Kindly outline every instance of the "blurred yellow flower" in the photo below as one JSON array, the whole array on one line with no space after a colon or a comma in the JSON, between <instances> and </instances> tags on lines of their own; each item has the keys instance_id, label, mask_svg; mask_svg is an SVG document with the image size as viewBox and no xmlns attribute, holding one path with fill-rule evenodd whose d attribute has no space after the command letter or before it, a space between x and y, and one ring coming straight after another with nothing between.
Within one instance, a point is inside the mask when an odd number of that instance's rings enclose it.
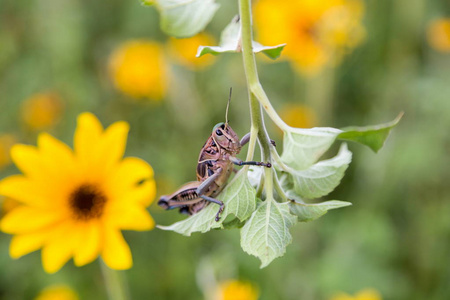
<instances>
[{"instance_id":1,"label":"blurred yellow flower","mask_svg":"<svg viewBox=\"0 0 450 300\"><path fill-rule=\"evenodd\" d=\"M290 103L281 108L280 112L280 116L289 126L299 128L309 128L313 127L317 125L317 117L314 111L310 107L299 104Z\"/></svg>"},{"instance_id":2,"label":"blurred yellow flower","mask_svg":"<svg viewBox=\"0 0 450 300\"><path fill-rule=\"evenodd\" d=\"M56 286L51 286L45 289L39 293L39 295L33 300L78 300L79 298L77 294L69 287L64 285L54 285Z\"/></svg>"},{"instance_id":3,"label":"blurred yellow flower","mask_svg":"<svg viewBox=\"0 0 450 300\"><path fill-rule=\"evenodd\" d=\"M366 289L359 291L355 296L351 296L347 294L343 293L336 295L329 299L332 300L382 300L382 298L378 291L377 291L373 289Z\"/></svg>"},{"instance_id":4,"label":"blurred yellow flower","mask_svg":"<svg viewBox=\"0 0 450 300\"><path fill-rule=\"evenodd\" d=\"M27 127L34 130L40 130L49 128L56 124L60 120L63 110L63 104L60 98L57 94L50 92L46 92L44 93L40 93L33 95L22 103L21 112L21 116L22 120Z\"/></svg>"},{"instance_id":5,"label":"blurred yellow flower","mask_svg":"<svg viewBox=\"0 0 450 300\"><path fill-rule=\"evenodd\" d=\"M145 209L153 201L156 191L152 168L143 160L132 157L123 158L129 126L126 122L117 122L104 130L97 118L92 113L83 113L78 118L78 122L74 137L74 152L65 144L45 133L39 134L37 147L18 144L11 149L12 160L25 175L13 175L0 181L0 194L18 201L22 204L7 214L0 222L0 230L14 235L10 245L10 257L18 258L26 254L42 248L42 259L44 270L50 273L57 272L72 256L77 267L93 262L100 254L105 264L114 269L129 269L133 264L130 250L120 230L151 230L154 226L154 221Z\"/></svg>"},{"instance_id":6,"label":"blurred yellow flower","mask_svg":"<svg viewBox=\"0 0 450 300\"><path fill-rule=\"evenodd\" d=\"M282 43L287 43L281 57L292 61L296 70L305 75L314 75L323 68L326 64L338 62L343 55L361 43L365 36L365 30L361 23L364 7L360 0L303 0L285 1L261 0L256 3L254 8L255 26L258 33L257 41L265 45L276 45Z\"/></svg>"},{"instance_id":7,"label":"blurred yellow flower","mask_svg":"<svg viewBox=\"0 0 450 300\"><path fill-rule=\"evenodd\" d=\"M259 292L257 288L250 283L236 280L230 280L224 282L220 284L218 292L217 300L257 300L259 297Z\"/></svg>"},{"instance_id":8,"label":"blurred yellow flower","mask_svg":"<svg viewBox=\"0 0 450 300\"><path fill-rule=\"evenodd\" d=\"M434 49L441 52L446 52L446 53L450 52L450 18L441 18L434 21L430 23L428 27L427 36L430 46Z\"/></svg>"},{"instance_id":9,"label":"blurred yellow flower","mask_svg":"<svg viewBox=\"0 0 450 300\"><path fill-rule=\"evenodd\" d=\"M10 150L16 141L15 137L11 134L1 134L0 137L0 170L4 168L9 165L11 161L10 154Z\"/></svg>"},{"instance_id":10,"label":"blurred yellow flower","mask_svg":"<svg viewBox=\"0 0 450 300\"><path fill-rule=\"evenodd\" d=\"M175 38L170 38L168 44L171 56L174 58L175 62L188 68L195 70L204 68L211 65L215 61L215 57L211 55L205 55L201 57L196 58L197 51L199 46L206 46L215 45L216 43L214 39L210 34L206 33L200 33L190 38L179 39Z\"/></svg>"},{"instance_id":11,"label":"blurred yellow flower","mask_svg":"<svg viewBox=\"0 0 450 300\"><path fill-rule=\"evenodd\" d=\"M117 89L129 96L136 98L149 98L153 100L159 100L165 95L167 87L167 74L168 72L164 54L161 45L155 42L147 40L133 40L124 43L117 48L111 55L109 59L109 67L111 76Z\"/></svg>"},{"instance_id":12,"label":"blurred yellow flower","mask_svg":"<svg viewBox=\"0 0 450 300\"><path fill-rule=\"evenodd\" d=\"M20 206L20 202L17 201L13 199L6 197L1 197L2 203L1 205L2 207L0 214L2 216L9 212L15 208L19 206Z\"/></svg>"}]
</instances>

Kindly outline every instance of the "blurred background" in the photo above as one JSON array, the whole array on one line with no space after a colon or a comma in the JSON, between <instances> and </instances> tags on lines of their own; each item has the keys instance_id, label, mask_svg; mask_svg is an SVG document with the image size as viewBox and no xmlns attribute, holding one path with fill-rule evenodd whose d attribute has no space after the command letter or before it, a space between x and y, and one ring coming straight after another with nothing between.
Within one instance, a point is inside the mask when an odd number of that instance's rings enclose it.
<instances>
[{"instance_id":1,"label":"blurred background","mask_svg":"<svg viewBox=\"0 0 450 300\"><path fill-rule=\"evenodd\" d=\"M241 251L238 230L214 231L189 237L159 230L124 233L133 253L134 267L124 272L133 299L208 299L231 280L243 283L234 293L249 294L248 299L311 299L331 299L339 293L354 294L370 288L379 296L369 299L448 299L450 292L450 272L448 257L450 249L450 137L447 130L450 125L450 3L446 0L401 0L333 1L289 1L261 0L254 5L256 39L267 45L288 42L280 60L273 62L257 54L260 79L275 108L288 123L297 127L367 125L391 121L401 111L405 112L403 119L393 131L384 148L376 155L367 148L354 144L348 145L355 155L341 185L324 199L350 201L354 206L330 212L315 222L298 224L292 229L293 241L285 255L261 271L258 260ZM204 32L190 39L176 40L160 32L158 12L152 7L142 6L138 0L85 1L81 0L0 0L0 179L19 172L9 159L9 148L15 143L35 144L38 132L45 131L71 145L77 114L86 111L94 112L105 126L121 119L131 124L126 156L139 156L154 167L158 195L171 193L182 183L195 179L195 168L199 151L216 123L223 121L230 86L233 92L229 116L231 126L242 137L250 128L246 83L240 54L194 58L198 45L217 45L221 31L238 11L237 1L218 0L220 9ZM77 269L71 261L53 276L42 270L39 251L13 261L7 254L10 236L0 233L0 299L34 299L47 286L64 285L81 299L107 299L98 262ZM165 212L155 202L149 209L157 224L167 225L185 218L176 211ZM282 133L266 118L269 131L281 153ZM2 199L2 215L15 205L10 199ZM296 17L279 17L290 13Z\"/></svg>"}]
</instances>

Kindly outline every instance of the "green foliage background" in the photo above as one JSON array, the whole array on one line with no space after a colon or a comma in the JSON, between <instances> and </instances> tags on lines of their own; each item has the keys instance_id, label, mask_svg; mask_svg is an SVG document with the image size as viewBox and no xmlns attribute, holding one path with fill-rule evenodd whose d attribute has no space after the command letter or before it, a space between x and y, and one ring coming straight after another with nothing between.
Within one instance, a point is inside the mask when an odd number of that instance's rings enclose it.
<instances>
[{"instance_id":1,"label":"green foliage background","mask_svg":"<svg viewBox=\"0 0 450 300\"><path fill-rule=\"evenodd\" d=\"M283 258L278 259L265 269L259 270L260 261L241 251L238 232L233 230L213 231L188 237L156 229L149 232L124 232L133 252L134 268L125 272L133 299L203 299L196 277L202 265L209 264L216 270L217 279L238 278L251 281L260 287L261 299L326 299L337 291L354 292L367 287L378 289L385 299L446 299L450 293L448 258L450 247L450 134L450 55L438 54L426 42L426 26L433 18L450 15L450 6L446 0L421 0L367 0L364 22L367 30L367 41L347 57L335 71L335 81L328 98L330 117L318 125L336 127L376 124L391 120L401 111L405 112L403 120L393 131L384 148L376 156L370 149L352 144L353 160L342 183L327 199L338 199L352 202L354 206L330 212L315 222L299 224L291 229L294 241ZM199 151L214 125L223 120L229 87L233 87L233 98L229 116L234 129L241 137L249 130L248 103L241 55L222 55L210 69L194 72L173 64L169 96L160 103L131 101L114 89L107 73L107 58L116 45L133 38L148 38L165 43L168 37L160 31L158 14L152 7L143 7L139 1L34 0L24 1L0 0L0 133L16 133L22 143L35 144L37 134L25 131L18 118L21 102L32 94L51 89L59 92L65 102L65 111L62 121L50 133L71 145L76 117L82 111L92 111L106 126L117 120L127 120L131 126L126 156L140 156L153 166L159 185L158 194L169 193L180 184L195 179L195 166ZM83 299L106 299L99 265L95 263L77 269L71 262L53 276L43 272L38 251L13 262L7 254L10 236L0 234L0 299L31 299L48 284L65 283L73 287ZM321 79L307 80L294 73L287 62L268 64L260 60L259 67L261 81L276 109L289 102L303 103L312 85L321 86ZM221 7L207 30L218 38L221 31L237 12L237 2L220 0ZM175 212L163 212L154 202L149 211L159 225L167 225L184 218ZM281 146L280 132L267 121L271 136ZM1 178L18 171L12 166L0 173ZM182 114L183 107L189 107L190 114Z\"/></svg>"}]
</instances>

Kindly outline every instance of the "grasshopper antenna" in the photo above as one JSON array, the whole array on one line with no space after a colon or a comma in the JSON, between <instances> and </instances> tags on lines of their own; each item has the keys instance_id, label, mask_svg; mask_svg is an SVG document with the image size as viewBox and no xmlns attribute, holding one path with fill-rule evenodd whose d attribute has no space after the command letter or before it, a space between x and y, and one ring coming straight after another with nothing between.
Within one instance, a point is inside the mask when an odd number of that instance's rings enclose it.
<instances>
[{"instance_id":1,"label":"grasshopper antenna","mask_svg":"<svg viewBox=\"0 0 450 300\"><path fill-rule=\"evenodd\" d=\"M232 87L230 87L230 89L229 98L227 103L226 112L225 119L226 123L225 123L227 127L229 121L228 118L228 112L231 99L232 93Z\"/></svg>"}]
</instances>

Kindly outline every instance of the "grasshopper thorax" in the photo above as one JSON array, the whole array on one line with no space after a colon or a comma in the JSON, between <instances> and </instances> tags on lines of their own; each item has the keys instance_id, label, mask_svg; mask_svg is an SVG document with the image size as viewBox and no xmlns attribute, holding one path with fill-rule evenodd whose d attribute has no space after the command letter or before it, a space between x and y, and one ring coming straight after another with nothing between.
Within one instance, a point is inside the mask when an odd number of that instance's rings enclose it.
<instances>
[{"instance_id":1,"label":"grasshopper thorax","mask_svg":"<svg viewBox=\"0 0 450 300\"><path fill-rule=\"evenodd\" d=\"M222 149L230 153L239 153L241 147L238 136L230 126L226 123L221 122L215 125L212 131L212 136L216 144Z\"/></svg>"}]
</instances>

